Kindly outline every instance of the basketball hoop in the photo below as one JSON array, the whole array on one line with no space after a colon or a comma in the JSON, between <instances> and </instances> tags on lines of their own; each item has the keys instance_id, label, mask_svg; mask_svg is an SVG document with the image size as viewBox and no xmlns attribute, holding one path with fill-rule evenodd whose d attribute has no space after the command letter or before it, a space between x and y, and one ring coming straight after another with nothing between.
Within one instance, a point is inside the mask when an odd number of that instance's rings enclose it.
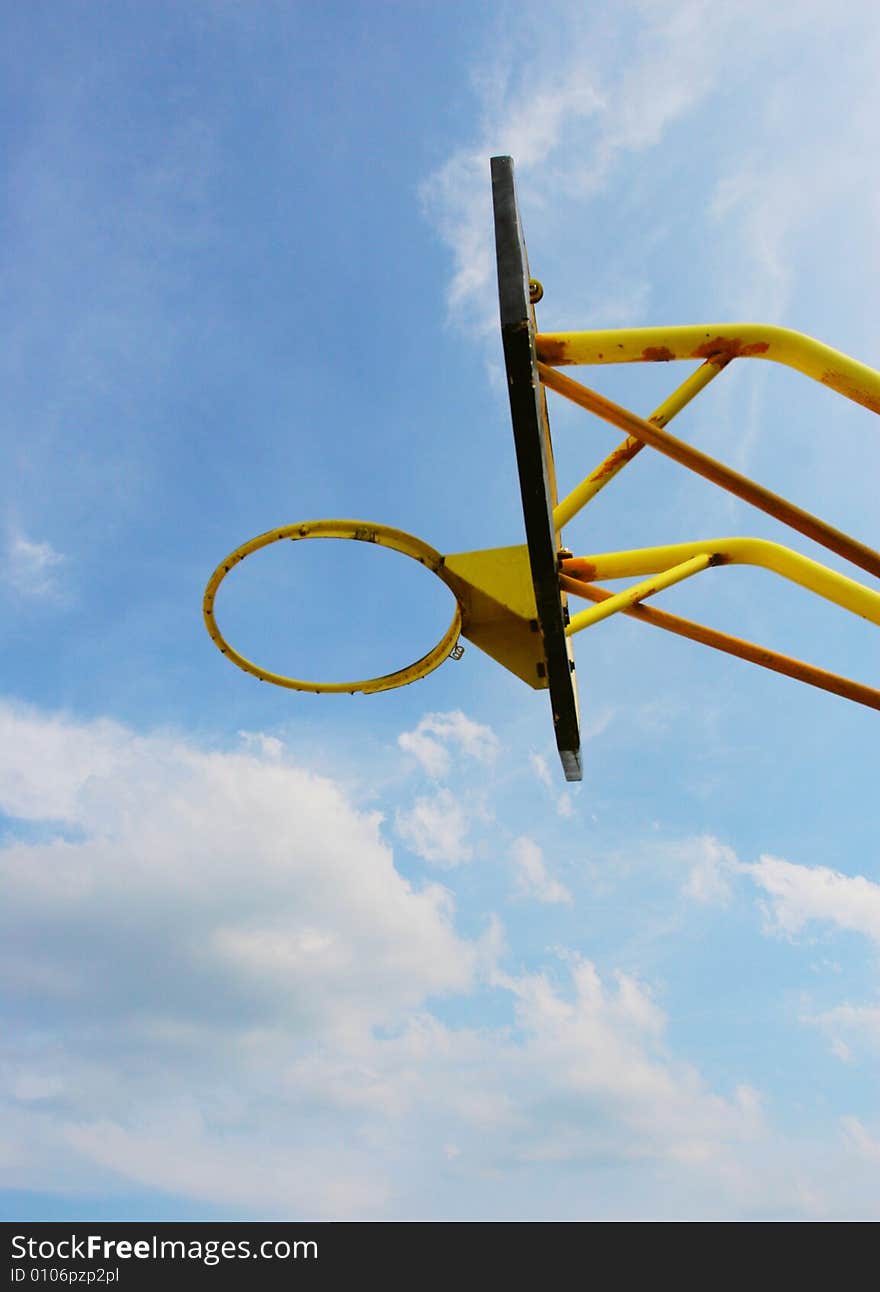
<instances>
[{"instance_id":1,"label":"basketball hoop","mask_svg":"<svg viewBox=\"0 0 880 1292\"><path fill-rule=\"evenodd\" d=\"M217 625L214 608L217 591L231 569L253 553L280 541L324 538L348 540L374 544L396 551L417 561L437 575L449 586L442 555L423 541L403 531L387 526L363 521L331 519L294 524L271 530L239 546L217 567L207 585L203 602L203 613L208 632L220 651L241 669L263 681L292 690L316 693L374 693L394 689L425 677L451 656L460 659L459 637L462 624L461 607L456 597L455 611L449 627L435 647L413 664L383 676L359 681L328 683L297 679L272 672L250 661L229 645Z\"/></svg>"},{"instance_id":2,"label":"basketball hoop","mask_svg":"<svg viewBox=\"0 0 880 1292\"><path fill-rule=\"evenodd\" d=\"M543 333L538 330L534 308L544 289L530 273L510 158L495 157L491 164L501 331L526 543L443 555L418 538L387 526L350 520L313 521L272 530L236 549L212 574L203 601L207 630L222 653L246 672L275 685L306 692L381 692L414 682L461 653L460 634L532 688L549 691L556 741L566 779L577 782L582 777L580 725L572 637L619 613L880 711L880 690L643 603L657 593L710 568L744 563L761 566L880 627L880 592L779 544L758 538L723 538L574 556L562 539L562 530L647 446L760 510L875 577L880 577L880 553L678 438L665 428L736 359L782 363L880 415L880 373L808 336L781 327L749 323L693 325ZM451 624L437 645L414 664L381 677L354 682L324 683L287 678L249 662L226 642L215 622L216 591L232 567L253 553L282 539L332 538L373 543L400 552L430 569L451 591L457 603ZM549 388L627 436L565 497L558 497L546 394ZM674 362L679 360L699 363L647 419L616 403L558 370L571 365ZM612 592L595 581L637 578L623 591ZM591 607L571 615L568 595L594 602Z\"/></svg>"}]
</instances>

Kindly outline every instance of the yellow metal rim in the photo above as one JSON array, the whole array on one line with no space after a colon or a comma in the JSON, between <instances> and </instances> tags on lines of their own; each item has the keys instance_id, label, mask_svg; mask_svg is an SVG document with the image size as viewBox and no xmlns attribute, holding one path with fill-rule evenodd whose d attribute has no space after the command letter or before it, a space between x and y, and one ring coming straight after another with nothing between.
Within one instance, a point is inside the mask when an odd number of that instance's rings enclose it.
<instances>
[{"instance_id":1,"label":"yellow metal rim","mask_svg":"<svg viewBox=\"0 0 880 1292\"><path fill-rule=\"evenodd\" d=\"M325 683L292 678L266 670L241 655L224 638L216 622L214 604L218 589L230 570L254 552L280 541L322 538L331 538L371 543L396 551L417 561L436 574L449 586L444 574L443 556L425 542L403 531L384 525L356 520L330 519L293 524L273 529L239 546L217 567L207 584L203 601L203 613L207 631L222 654L244 671L263 681L288 689L316 693L374 693L394 689L426 677L449 657L459 638L462 623L461 608L457 599L452 622L436 646L413 664L384 676L351 682Z\"/></svg>"}]
</instances>

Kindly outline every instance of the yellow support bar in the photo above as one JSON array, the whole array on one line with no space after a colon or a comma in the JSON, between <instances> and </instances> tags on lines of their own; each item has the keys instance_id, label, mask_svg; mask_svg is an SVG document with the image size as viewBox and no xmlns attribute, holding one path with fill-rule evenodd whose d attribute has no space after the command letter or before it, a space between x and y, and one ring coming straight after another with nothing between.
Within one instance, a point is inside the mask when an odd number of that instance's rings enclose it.
<instances>
[{"instance_id":1,"label":"yellow support bar","mask_svg":"<svg viewBox=\"0 0 880 1292\"><path fill-rule=\"evenodd\" d=\"M880 594L835 571L783 546L766 540L750 538L723 538L601 554L563 560L562 572L586 582L608 578L636 577L666 571L705 553L712 554L712 564L743 563L763 567L804 587L873 623L880 625Z\"/></svg>"},{"instance_id":2,"label":"yellow support bar","mask_svg":"<svg viewBox=\"0 0 880 1292\"><path fill-rule=\"evenodd\" d=\"M708 360L722 367L735 358L759 358L784 364L825 385L876 413L880 413L880 373L815 339L790 329L768 325L748 323L734 323L551 333L540 333L535 337L538 360L553 367L574 364L606 364L636 362L661 362L686 359Z\"/></svg>"},{"instance_id":3,"label":"yellow support bar","mask_svg":"<svg viewBox=\"0 0 880 1292\"><path fill-rule=\"evenodd\" d=\"M554 508L553 515L554 528L559 531L603 488L616 476L619 472L644 446L644 442L630 435L589 474L573 491ZM662 429L714 379L722 369L722 365L707 361L692 373L655 411L648 420L654 425Z\"/></svg>"},{"instance_id":4,"label":"yellow support bar","mask_svg":"<svg viewBox=\"0 0 880 1292\"><path fill-rule=\"evenodd\" d=\"M643 581L593 606L574 615L566 628L567 635L571 635L607 618L699 572L711 564L713 559L708 553L702 553L666 570L661 574Z\"/></svg>"}]
</instances>

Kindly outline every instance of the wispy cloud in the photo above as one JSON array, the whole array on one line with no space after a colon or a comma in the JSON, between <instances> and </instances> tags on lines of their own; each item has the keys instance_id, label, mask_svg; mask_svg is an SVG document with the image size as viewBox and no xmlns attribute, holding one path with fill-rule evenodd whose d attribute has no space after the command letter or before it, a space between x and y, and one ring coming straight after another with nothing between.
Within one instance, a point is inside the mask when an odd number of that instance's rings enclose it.
<instances>
[{"instance_id":1,"label":"wispy cloud","mask_svg":"<svg viewBox=\"0 0 880 1292\"><path fill-rule=\"evenodd\" d=\"M807 867L764 854L755 864L745 864L740 867L743 872L749 874L766 896L766 910L770 927L783 935L794 936L811 923L829 924L838 928L861 933L880 943L880 885L862 876L848 876L821 866Z\"/></svg>"},{"instance_id":2,"label":"wispy cloud","mask_svg":"<svg viewBox=\"0 0 880 1292\"><path fill-rule=\"evenodd\" d=\"M875 1004L858 1006L846 1003L828 1010L808 1016L804 1020L820 1028L828 1035L833 1053L844 1062L850 1062L853 1058L853 1046L864 1047L875 1053L880 1051L880 1006Z\"/></svg>"},{"instance_id":3,"label":"wispy cloud","mask_svg":"<svg viewBox=\"0 0 880 1292\"><path fill-rule=\"evenodd\" d=\"M516 875L516 891L519 896L533 899L546 904L570 903L572 899L568 890L550 875L539 846L531 839L522 835L513 841L511 856Z\"/></svg>"},{"instance_id":4,"label":"wispy cloud","mask_svg":"<svg viewBox=\"0 0 880 1292\"><path fill-rule=\"evenodd\" d=\"M873 1163L880 1163L880 1139L869 1131L860 1119L854 1116L846 1116L841 1118L841 1125L846 1139L859 1156Z\"/></svg>"},{"instance_id":5,"label":"wispy cloud","mask_svg":"<svg viewBox=\"0 0 880 1292\"><path fill-rule=\"evenodd\" d=\"M682 890L686 896L705 904L716 903L725 905L730 901L732 894L730 875L739 868L735 854L732 849L721 844L712 836L702 836L688 842L684 848L690 867L687 879Z\"/></svg>"},{"instance_id":6,"label":"wispy cloud","mask_svg":"<svg viewBox=\"0 0 880 1292\"><path fill-rule=\"evenodd\" d=\"M543 755L531 751L529 755L529 762L537 779L547 792L548 796L554 800L557 814L564 818L570 818L574 816L574 805L571 795L567 789L557 793L557 788L546 759Z\"/></svg>"},{"instance_id":7,"label":"wispy cloud","mask_svg":"<svg viewBox=\"0 0 880 1292\"><path fill-rule=\"evenodd\" d=\"M687 867L687 877L682 887L683 894L701 903L727 905L733 898L735 881L742 876L750 879L760 893L759 904L764 916L766 932L792 939L813 924L864 934L873 941L880 942L880 884L862 875L847 875L823 866L808 866L764 854L754 863L741 861L734 850L709 834L661 846L660 852Z\"/></svg>"},{"instance_id":8,"label":"wispy cloud","mask_svg":"<svg viewBox=\"0 0 880 1292\"><path fill-rule=\"evenodd\" d=\"M545 974L498 979L516 995L518 1023L527 1037L527 1049L539 1063L549 1064L558 1098L566 1092L575 1105L582 1100L627 1123L631 1153L651 1158L659 1151L694 1165L716 1163L728 1135L751 1137L761 1125L760 1097L749 1087L741 1087L730 1102L708 1093L695 1070L668 1062L662 1053L666 1020L645 986L632 976L617 972L612 983L603 979L592 962L578 956L570 958L571 991L562 993ZM543 1142L530 1145L532 1153L554 1152L560 1160L574 1161L605 1140L600 1127L585 1117L577 1127L563 1114L554 1126L551 1104L546 1109L551 1122Z\"/></svg>"},{"instance_id":9,"label":"wispy cloud","mask_svg":"<svg viewBox=\"0 0 880 1292\"><path fill-rule=\"evenodd\" d=\"M464 756L484 764L491 764L497 756L499 747L497 736L489 727L472 720L459 710L440 713L430 713L424 716L413 731L401 733L398 738L399 747L413 756L429 776L440 780L448 775L453 766L453 760Z\"/></svg>"},{"instance_id":10,"label":"wispy cloud","mask_svg":"<svg viewBox=\"0 0 880 1292\"><path fill-rule=\"evenodd\" d=\"M49 541L34 541L22 534L15 534L8 540L4 575L6 583L21 597L52 601L58 601L64 599L64 589L61 576L67 558L55 549Z\"/></svg>"},{"instance_id":11,"label":"wispy cloud","mask_svg":"<svg viewBox=\"0 0 880 1292\"><path fill-rule=\"evenodd\" d=\"M465 810L449 789L444 787L432 795L418 797L411 809L397 811L395 819L396 829L402 840L419 856L425 860L447 866L455 866L469 860L473 851L468 841L469 824Z\"/></svg>"},{"instance_id":12,"label":"wispy cloud","mask_svg":"<svg viewBox=\"0 0 880 1292\"><path fill-rule=\"evenodd\" d=\"M520 40L510 36L498 43L496 56L481 63L474 78L478 125L473 139L456 151L422 185L423 208L452 252L454 270L448 292L449 314L462 322L466 311L481 331L494 324L491 204L487 185L487 161L492 154L510 154L546 209L562 203L568 210L568 228L576 224L579 206L601 194L621 157L657 146L668 128L706 96L716 82L724 16L714 9L711 22L702 0L689 0L672 7L646 2L635 5L632 43L625 58L609 57L619 36L600 16L589 19L574 4L550 5L564 41L546 39L552 22L520 24Z\"/></svg>"}]
</instances>

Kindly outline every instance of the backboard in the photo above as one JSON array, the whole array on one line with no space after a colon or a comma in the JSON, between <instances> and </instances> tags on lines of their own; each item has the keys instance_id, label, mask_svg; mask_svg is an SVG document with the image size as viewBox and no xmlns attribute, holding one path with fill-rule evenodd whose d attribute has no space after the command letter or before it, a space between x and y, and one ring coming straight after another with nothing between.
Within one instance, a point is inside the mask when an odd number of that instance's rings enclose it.
<instances>
[{"instance_id":1,"label":"backboard","mask_svg":"<svg viewBox=\"0 0 880 1292\"><path fill-rule=\"evenodd\" d=\"M512 422L529 558L557 744L567 781L578 781L582 778L578 705L573 652L565 630L568 618L565 594L560 589L558 553L561 539L553 525L553 509L557 501L552 445L545 398L538 374L535 346L535 317L530 295L530 273L516 197L512 158L493 157L491 165L500 319Z\"/></svg>"}]
</instances>

